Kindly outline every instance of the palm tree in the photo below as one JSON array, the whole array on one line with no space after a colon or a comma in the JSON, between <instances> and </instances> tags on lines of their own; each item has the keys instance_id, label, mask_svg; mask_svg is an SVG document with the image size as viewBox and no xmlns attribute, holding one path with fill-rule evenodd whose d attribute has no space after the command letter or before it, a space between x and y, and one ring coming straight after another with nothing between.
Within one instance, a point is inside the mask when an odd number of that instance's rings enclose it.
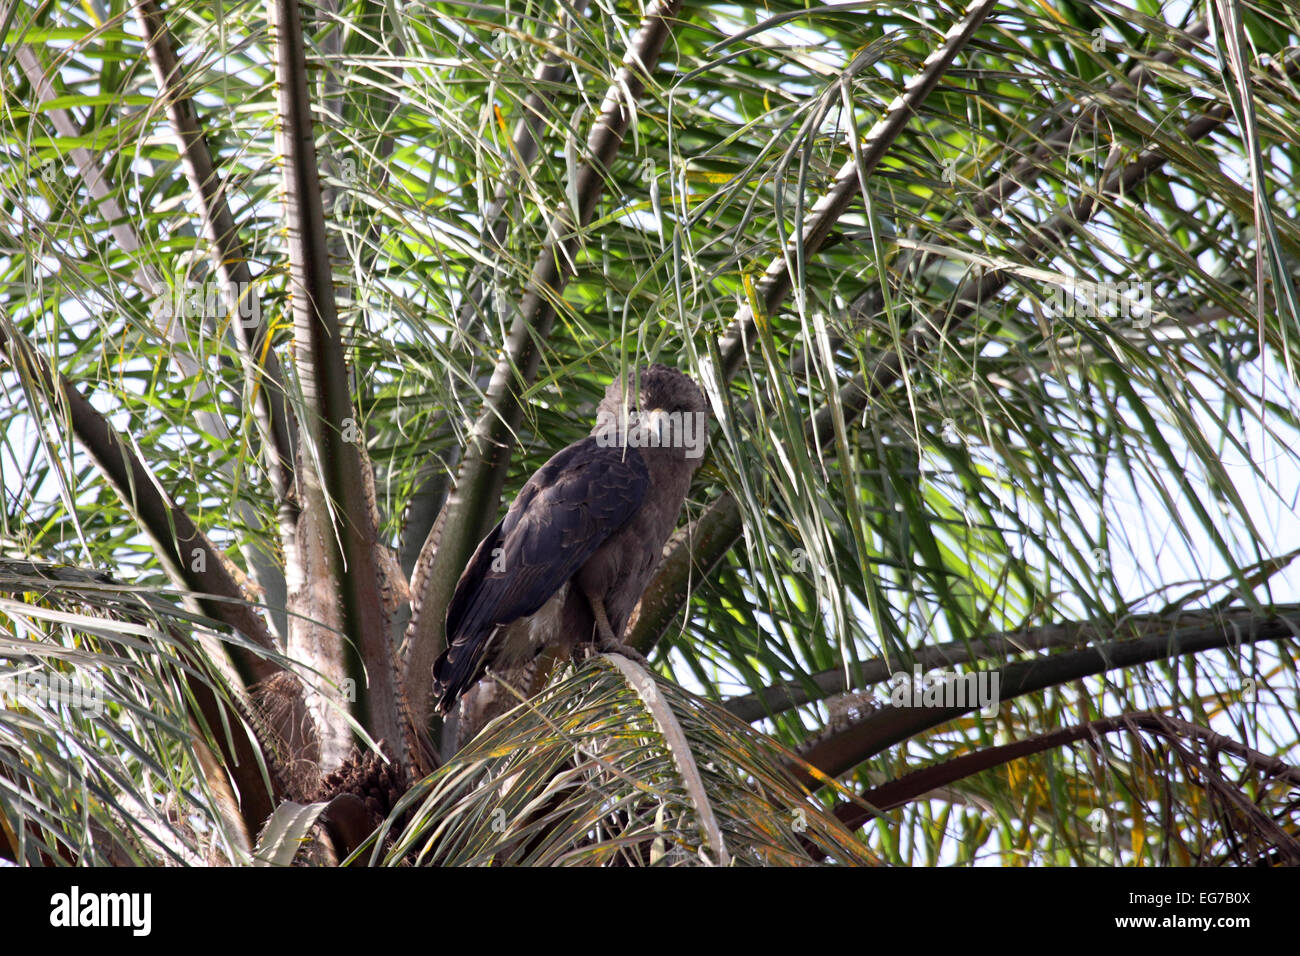
<instances>
[{"instance_id":1,"label":"palm tree","mask_svg":"<svg viewBox=\"0 0 1300 956\"><path fill-rule=\"evenodd\" d=\"M4 489L0 657L0 857L27 863L798 863L1206 864L1300 862L1295 657L1296 358L1300 201L1295 188L1299 15L1286 3L1159 4L883 3L452 5L143 3L5 7L0 82L5 89L0 187L0 473ZM678 365L706 386L716 422L687 513L624 636L659 672L610 655L500 676L498 706L451 728L431 714L430 673L456 577L509 496L550 453L585 433L603 384L651 359Z\"/></svg>"}]
</instances>

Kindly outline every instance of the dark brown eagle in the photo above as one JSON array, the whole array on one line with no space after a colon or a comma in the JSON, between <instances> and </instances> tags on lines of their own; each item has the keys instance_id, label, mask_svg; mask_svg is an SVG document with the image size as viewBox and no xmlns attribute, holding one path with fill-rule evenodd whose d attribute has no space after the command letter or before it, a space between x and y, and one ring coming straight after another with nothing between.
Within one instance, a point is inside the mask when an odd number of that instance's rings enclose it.
<instances>
[{"instance_id":1,"label":"dark brown eagle","mask_svg":"<svg viewBox=\"0 0 1300 956\"><path fill-rule=\"evenodd\" d=\"M579 643L592 642L604 650L627 651L619 641L628 619L646 587L682 509L694 472L701 461L707 434L707 401L698 386L686 375L657 363L639 372L639 395L627 394L618 379L608 387L591 434L558 452L528 480L498 525L481 542L462 575L447 610L447 646L433 667L438 710L445 715L489 667L501 671L526 664L544 649L557 646L562 653L571 653Z\"/></svg>"}]
</instances>

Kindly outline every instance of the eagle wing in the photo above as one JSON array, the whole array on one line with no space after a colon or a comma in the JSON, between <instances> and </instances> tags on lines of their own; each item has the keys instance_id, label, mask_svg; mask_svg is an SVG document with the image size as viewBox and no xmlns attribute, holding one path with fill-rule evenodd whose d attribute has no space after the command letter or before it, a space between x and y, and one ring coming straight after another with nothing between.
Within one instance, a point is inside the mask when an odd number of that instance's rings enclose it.
<instances>
[{"instance_id":1,"label":"eagle wing","mask_svg":"<svg viewBox=\"0 0 1300 956\"><path fill-rule=\"evenodd\" d=\"M462 575L446 612L447 647L434 665L434 689L440 713L445 713L490 665L491 638L496 628L536 612L569 580L609 537L623 527L645 500L650 486L649 472L639 452L621 446L602 447L592 435L561 450L529 479L500 523L481 542Z\"/></svg>"}]
</instances>

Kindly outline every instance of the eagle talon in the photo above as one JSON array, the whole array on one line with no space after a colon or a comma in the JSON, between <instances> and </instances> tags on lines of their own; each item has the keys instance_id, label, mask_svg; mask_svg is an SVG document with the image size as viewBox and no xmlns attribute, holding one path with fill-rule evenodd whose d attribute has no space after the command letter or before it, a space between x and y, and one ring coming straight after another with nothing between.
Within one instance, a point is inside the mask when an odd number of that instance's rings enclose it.
<instances>
[{"instance_id":1,"label":"eagle talon","mask_svg":"<svg viewBox=\"0 0 1300 956\"><path fill-rule=\"evenodd\" d=\"M603 601L596 597L590 597L589 602L592 608L596 624L597 635L596 644L600 652L618 654L636 662L644 668L649 669L650 665L647 658L618 639L609 623Z\"/></svg>"},{"instance_id":2,"label":"eagle talon","mask_svg":"<svg viewBox=\"0 0 1300 956\"><path fill-rule=\"evenodd\" d=\"M621 655L637 663L644 668L648 670L652 667L646 657L626 644L616 640L601 639L597 645L601 653Z\"/></svg>"}]
</instances>

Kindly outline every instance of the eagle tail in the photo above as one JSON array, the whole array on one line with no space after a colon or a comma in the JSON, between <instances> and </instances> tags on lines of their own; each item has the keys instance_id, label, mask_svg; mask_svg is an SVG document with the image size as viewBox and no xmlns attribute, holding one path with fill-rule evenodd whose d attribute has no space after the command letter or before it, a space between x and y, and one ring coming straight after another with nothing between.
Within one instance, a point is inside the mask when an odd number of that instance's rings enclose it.
<instances>
[{"instance_id":1,"label":"eagle tail","mask_svg":"<svg viewBox=\"0 0 1300 956\"><path fill-rule=\"evenodd\" d=\"M481 678L486 668L484 649L487 642L485 635L472 640L454 640L435 663L433 671L434 684L433 689L439 715L445 716L465 692Z\"/></svg>"}]
</instances>

